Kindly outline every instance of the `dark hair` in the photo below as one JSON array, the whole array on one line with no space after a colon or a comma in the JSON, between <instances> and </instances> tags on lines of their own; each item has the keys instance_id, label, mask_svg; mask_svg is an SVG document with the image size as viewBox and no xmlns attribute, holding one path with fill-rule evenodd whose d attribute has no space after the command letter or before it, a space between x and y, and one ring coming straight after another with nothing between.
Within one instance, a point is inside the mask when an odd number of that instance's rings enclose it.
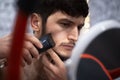
<instances>
[{"instance_id":1,"label":"dark hair","mask_svg":"<svg viewBox=\"0 0 120 80\"><path fill-rule=\"evenodd\" d=\"M87 0L37 0L34 7L33 13L41 14L40 15L42 19L44 27L46 22L46 21L49 16L54 13L58 11L60 11L73 17L77 17L81 16L86 17L88 14L88 5L86 1Z\"/></svg>"},{"instance_id":2,"label":"dark hair","mask_svg":"<svg viewBox=\"0 0 120 80\"><path fill-rule=\"evenodd\" d=\"M88 6L86 0L37 0L37 2L34 8L33 12L37 13L41 15L41 17L46 16L48 17L49 16L57 11L60 11L74 17L82 16L85 17L88 15Z\"/></svg>"}]
</instances>

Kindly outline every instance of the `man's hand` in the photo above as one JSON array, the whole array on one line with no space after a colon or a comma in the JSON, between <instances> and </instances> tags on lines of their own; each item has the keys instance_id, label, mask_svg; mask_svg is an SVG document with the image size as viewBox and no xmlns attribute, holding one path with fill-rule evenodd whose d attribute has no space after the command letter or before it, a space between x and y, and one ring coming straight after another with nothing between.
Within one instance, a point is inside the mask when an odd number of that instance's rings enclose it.
<instances>
[{"instance_id":1,"label":"man's hand","mask_svg":"<svg viewBox=\"0 0 120 80\"><path fill-rule=\"evenodd\" d=\"M42 44L40 42L37 38L30 34L25 34L25 38L24 42L22 57L23 58L22 61L23 64L22 64L24 67L25 63L30 64L31 64L32 60L32 58L34 58L38 59L39 55L38 50L34 47L37 46L38 48L42 48ZM0 59L7 58L8 58L10 51L12 43L12 37L13 37L11 33L10 35L8 35L2 38L0 38ZM16 46L17 48L17 45Z\"/></svg>"},{"instance_id":2,"label":"man's hand","mask_svg":"<svg viewBox=\"0 0 120 80\"><path fill-rule=\"evenodd\" d=\"M43 55L42 59L43 57L42 62L44 65L44 69L46 74L49 79L50 80L67 80L67 76L66 69L64 63L53 50L49 49L51 50L48 50L47 54L51 55L50 56L53 61L52 63L51 60L50 61L46 55Z\"/></svg>"},{"instance_id":3,"label":"man's hand","mask_svg":"<svg viewBox=\"0 0 120 80\"><path fill-rule=\"evenodd\" d=\"M12 36L11 35L7 35L7 36L0 38L0 59L2 59L8 57L8 52L9 54L11 44Z\"/></svg>"}]
</instances>

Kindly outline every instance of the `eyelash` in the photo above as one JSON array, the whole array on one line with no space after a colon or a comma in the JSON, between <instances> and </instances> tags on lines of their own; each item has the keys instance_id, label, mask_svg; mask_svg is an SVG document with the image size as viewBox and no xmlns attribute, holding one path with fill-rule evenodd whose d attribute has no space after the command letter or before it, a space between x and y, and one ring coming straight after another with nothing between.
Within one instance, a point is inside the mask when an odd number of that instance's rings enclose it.
<instances>
[{"instance_id":1,"label":"eyelash","mask_svg":"<svg viewBox=\"0 0 120 80\"><path fill-rule=\"evenodd\" d=\"M60 25L65 28L70 27L72 25L69 23L61 22ZM84 26L78 26L78 30L79 30Z\"/></svg>"},{"instance_id":2,"label":"eyelash","mask_svg":"<svg viewBox=\"0 0 120 80\"><path fill-rule=\"evenodd\" d=\"M70 27L71 24L69 23L61 23L59 24L63 27Z\"/></svg>"},{"instance_id":3,"label":"eyelash","mask_svg":"<svg viewBox=\"0 0 120 80\"><path fill-rule=\"evenodd\" d=\"M84 26L78 26L78 30L79 30Z\"/></svg>"}]
</instances>

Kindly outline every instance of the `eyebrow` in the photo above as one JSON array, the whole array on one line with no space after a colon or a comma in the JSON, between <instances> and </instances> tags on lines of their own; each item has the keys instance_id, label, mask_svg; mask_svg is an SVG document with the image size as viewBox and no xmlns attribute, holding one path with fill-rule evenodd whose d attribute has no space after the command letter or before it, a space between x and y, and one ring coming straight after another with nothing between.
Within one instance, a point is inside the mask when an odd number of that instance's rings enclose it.
<instances>
[{"instance_id":1,"label":"eyebrow","mask_svg":"<svg viewBox=\"0 0 120 80\"><path fill-rule=\"evenodd\" d=\"M74 24L75 23L71 20L67 19L61 19L58 21L63 21Z\"/></svg>"},{"instance_id":2,"label":"eyebrow","mask_svg":"<svg viewBox=\"0 0 120 80\"><path fill-rule=\"evenodd\" d=\"M61 19L57 22L62 21L64 21L69 23L74 24L74 21L73 21L69 19ZM83 27L85 24L86 23L83 23L79 24L79 27Z\"/></svg>"}]
</instances>

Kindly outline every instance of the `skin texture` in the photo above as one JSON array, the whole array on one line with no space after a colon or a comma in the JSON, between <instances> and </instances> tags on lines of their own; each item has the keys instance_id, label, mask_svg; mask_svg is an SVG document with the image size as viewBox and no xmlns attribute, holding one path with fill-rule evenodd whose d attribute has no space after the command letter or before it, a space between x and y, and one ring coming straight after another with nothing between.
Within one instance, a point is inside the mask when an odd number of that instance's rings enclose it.
<instances>
[{"instance_id":1,"label":"skin texture","mask_svg":"<svg viewBox=\"0 0 120 80\"><path fill-rule=\"evenodd\" d=\"M24 44L22 56L23 60L22 58L22 64L24 67L26 63L29 64L31 64L32 60L32 58L34 58L38 59L39 57L38 58L39 54L37 50L34 45L35 45L40 48L42 48L42 45L36 37L32 35L26 33L25 36ZM12 38L12 34L11 34L9 35L8 35L4 37L0 38L0 55L1 53L0 59L8 58L9 56L10 49L11 45Z\"/></svg>"},{"instance_id":2,"label":"skin texture","mask_svg":"<svg viewBox=\"0 0 120 80\"><path fill-rule=\"evenodd\" d=\"M43 0L36 0L36 1L30 9L35 8L31 11L30 16L30 23L33 30L34 35L31 35L26 33L24 43L22 55L22 63L23 67L21 67L21 80L67 80L67 72L66 68L64 64L64 61L69 58L78 38L79 34L81 29L84 24L85 17L88 15L88 6L85 0ZM42 36L49 33L51 33L51 34L56 45L52 48L46 51L39 55L39 54L35 46L39 47L37 48L42 48L42 44L41 43L38 39ZM2 54L2 56L0 56L1 59L6 59L8 58L11 45L12 38L12 34L6 37L0 38L0 54ZM2 69L5 74L6 74L7 65Z\"/></svg>"},{"instance_id":3,"label":"skin texture","mask_svg":"<svg viewBox=\"0 0 120 80\"><path fill-rule=\"evenodd\" d=\"M72 17L66 14L59 11L57 11L48 17L45 26L45 34L51 33L54 41L55 41L56 45L52 48L44 52L40 55L34 45L35 45L39 48L43 48L41 42L36 38L40 38L42 35L42 20L41 16L35 13L34 12L31 16L31 25L34 32L34 35L31 35L26 33L25 36L23 51L22 61L21 74L21 79L24 80L67 80L67 71L63 61L62 58L63 57L67 59L68 58L71 56L71 52L73 49L77 40L81 29L84 24L84 22L85 18L81 16L79 17ZM0 59L8 58L11 45L12 38L12 34L11 34L1 38L0 39L0 54L2 54L2 56L0 56ZM7 66L5 66L3 72L1 72L6 74L6 72Z\"/></svg>"},{"instance_id":4,"label":"skin texture","mask_svg":"<svg viewBox=\"0 0 120 80\"><path fill-rule=\"evenodd\" d=\"M25 67L24 69L26 70L25 73L29 71L30 74L27 74L25 75L33 76L31 77L33 78L27 78L27 79L32 80L32 79L35 80L67 80L67 72L64 63L65 62L61 60L60 56L63 57L67 57L67 58L71 56L71 52L73 49L78 38L80 31L80 30L84 24L84 22L85 18L81 16L76 18L77 17L73 17L69 16L66 14L59 11L58 11L48 17L45 28L46 26L45 34L50 33L51 33L54 40L56 44L55 47L46 51L42 54L41 53L40 58L39 60L35 60L31 66L34 67L30 69L32 69L31 72L30 71L29 66ZM34 31L35 36L38 38L42 36L42 24L41 20L42 21L41 17L34 13L31 17L31 24ZM30 73L32 73L34 72L34 75ZM32 77L34 76L35 76L36 77ZM29 70L27 70L28 68Z\"/></svg>"}]
</instances>

